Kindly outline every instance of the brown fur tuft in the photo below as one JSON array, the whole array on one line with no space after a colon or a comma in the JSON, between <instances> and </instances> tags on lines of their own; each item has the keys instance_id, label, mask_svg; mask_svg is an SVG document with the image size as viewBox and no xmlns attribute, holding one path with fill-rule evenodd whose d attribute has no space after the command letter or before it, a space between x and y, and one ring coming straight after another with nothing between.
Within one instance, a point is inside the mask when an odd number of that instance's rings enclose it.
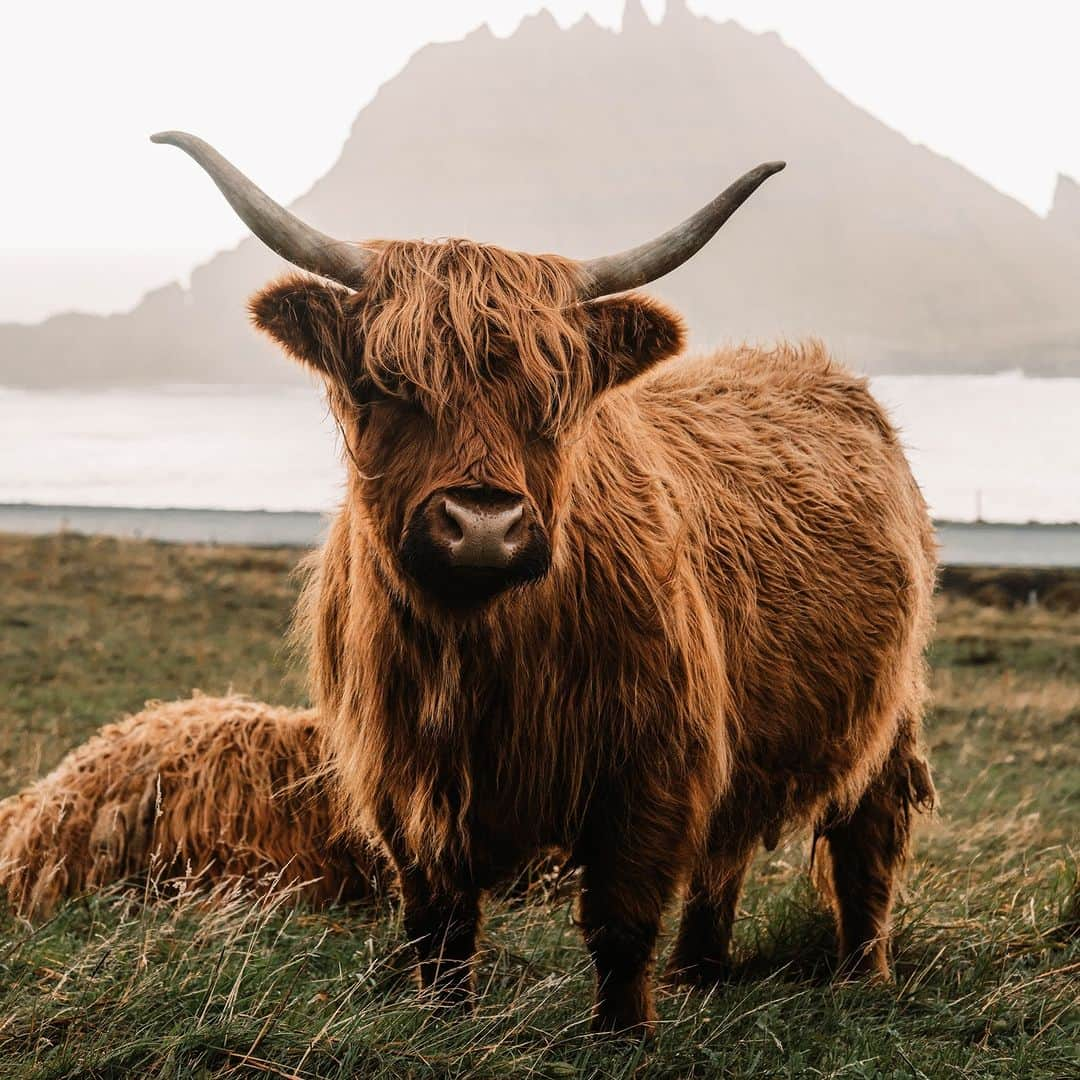
<instances>
[{"instance_id":1,"label":"brown fur tuft","mask_svg":"<svg viewBox=\"0 0 1080 1080\"><path fill-rule=\"evenodd\" d=\"M510 383L521 413L512 418L520 425L555 433L592 390L583 320L575 299L580 285L574 263L555 256L531 256L457 239L439 243L390 242L378 245L369 285L358 297L356 307L365 369L382 392L392 395L408 392L435 420L462 409L481 387L497 393L499 385Z\"/></svg>"}]
</instances>

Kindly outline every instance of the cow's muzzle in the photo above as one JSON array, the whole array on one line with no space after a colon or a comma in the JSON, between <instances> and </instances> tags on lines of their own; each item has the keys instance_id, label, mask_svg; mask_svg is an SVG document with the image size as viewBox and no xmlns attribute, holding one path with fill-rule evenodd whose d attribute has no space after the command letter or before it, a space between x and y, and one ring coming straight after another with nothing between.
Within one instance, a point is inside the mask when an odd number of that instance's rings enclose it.
<instances>
[{"instance_id":1,"label":"cow's muzzle","mask_svg":"<svg viewBox=\"0 0 1080 1080\"><path fill-rule=\"evenodd\" d=\"M399 552L404 571L426 592L442 604L455 608L479 607L506 589L533 581L545 575L550 565L549 541L530 501L517 494L489 488L465 487L437 491L419 506L408 523Z\"/></svg>"}]
</instances>

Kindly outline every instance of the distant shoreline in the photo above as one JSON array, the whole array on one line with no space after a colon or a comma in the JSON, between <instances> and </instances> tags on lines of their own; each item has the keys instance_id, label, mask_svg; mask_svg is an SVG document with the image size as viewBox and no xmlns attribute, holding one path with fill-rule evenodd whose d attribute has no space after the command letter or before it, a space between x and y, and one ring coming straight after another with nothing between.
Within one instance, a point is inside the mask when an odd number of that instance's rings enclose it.
<instances>
[{"instance_id":1,"label":"distant shoreline","mask_svg":"<svg viewBox=\"0 0 1080 1080\"><path fill-rule=\"evenodd\" d=\"M48 534L66 531L86 534L185 543L310 547L321 541L329 515L312 511L227 510L156 507L145 508L26 504L0 504L0 532ZM1080 523L1021 523L937 521L936 526L944 564L962 566L1080 567Z\"/></svg>"}]
</instances>

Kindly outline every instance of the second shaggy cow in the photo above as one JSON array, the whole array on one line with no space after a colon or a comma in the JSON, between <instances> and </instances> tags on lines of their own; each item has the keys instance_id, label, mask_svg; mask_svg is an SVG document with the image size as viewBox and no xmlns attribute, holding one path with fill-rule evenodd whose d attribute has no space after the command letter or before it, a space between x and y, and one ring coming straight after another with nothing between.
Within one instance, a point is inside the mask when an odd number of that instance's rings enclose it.
<instances>
[{"instance_id":1,"label":"second shaggy cow","mask_svg":"<svg viewBox=\"0 0 1080 1080\"><path fill-rule=\"evenodd\" d=\"M106 727L71 752L48 775L0 803L0 888L12 909L26 918L46 918L62 899L129 880L144 888L149 877L157 885L183 878L190 885L234 883L256 888L284 888L310 902L370 899L387 885L384 861L365 839L344 843L335 824L334 801L321 755L321 730L313 711L268 706L237 696L216 698L198 695L187 700L153 705Z\"/></svg>"}]
</instances>

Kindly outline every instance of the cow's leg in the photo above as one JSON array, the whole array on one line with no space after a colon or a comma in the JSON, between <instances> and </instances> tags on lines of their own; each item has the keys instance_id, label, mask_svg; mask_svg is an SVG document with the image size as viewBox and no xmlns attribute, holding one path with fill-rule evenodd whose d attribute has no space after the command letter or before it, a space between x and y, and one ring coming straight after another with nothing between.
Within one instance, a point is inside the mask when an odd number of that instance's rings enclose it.
<instances>
[{"instance_id":1,"label":"cow's leg","mask_svg":"<svg viewBox=\"0 0 1080 1080\"><path fill-rule=\"evenodd\" d=\"M685 900L676 941L666 973L671 982L705 986L723 980L730 975L730 949L734 919L745 876L753 855L754 844L745 844L740 851L732 853L713 850L703 856L695 870Z\"/></svg>"},{"instance_id":2,"label":"cow's leg","mask_svg":"<svg viewBox=\"0 0 1080 1080\"><path fill-rule=\"evenodd\" d=\"M593 1031L650 1034L655 1021L651 972L663 912L677 889L687 858L685 817L665 823L660 815L648 815L625 808L615 814L609 802L604 813L592 821L575 853L583 866L579 921L597 973L597 993L593 1019Z\"/></svg>"},{"instance_id":3,"label":"cow's leg","mask_svg":"<svg viewBox=\"0 0 1080 1080\"><path fill-rule=\"evenodd\" d=\"M899 873L909 848L911 807L932 805L934 793L926 763L906 739L899 739L881 771L850 814L832 817L820 830L828 849L828 879L837 926L841 970L854 974L866 974L885 979L890 977L888 954L891 909Z\"/></svg>"},{"instance_id":4,"label":"cow's leg","mask_svg":"<svg viewBox=\"0 0 1080 1080\"><path fill-rule=\"evenodd\" d=\"M402 901L404 929L417 959L417 971L421 988L449 1004L470 999L473 987L472 965L480 919L479 891L469 884L434 884L424 868L418 865L400 841L400 832L390 809L385 806L380 809L379 825L384 844L397 870Z\"/></svg>"},{"instance_id":5,"label":"cow's leg","mask_svg":"<svg viewBox=\"0 0 1080 1080\"><path fill-rule=\"evenodd\" d=\"M447 1004L468 1000L473 991L473 962L480 919L479 895L477 890L466 887L457 888L433 887L418 870L402 878L405 930L417 956L419 979L422 988Z\"/></svg>"}]
</instances>

